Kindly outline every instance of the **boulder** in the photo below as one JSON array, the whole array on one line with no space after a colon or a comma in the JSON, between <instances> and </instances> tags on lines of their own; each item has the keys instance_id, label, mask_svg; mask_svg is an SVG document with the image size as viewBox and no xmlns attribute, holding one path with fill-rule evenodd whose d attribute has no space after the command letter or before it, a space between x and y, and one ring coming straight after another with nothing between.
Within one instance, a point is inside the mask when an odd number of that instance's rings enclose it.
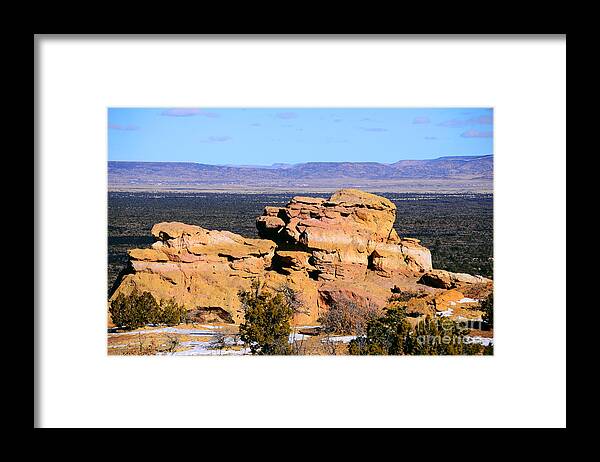
<instances>
[{"instance_id":1,"label":"boulder","mask_svg":"<svg viewBox=\"0 0 600 462\"><path fill-rule=\"evenodd\" d=\"M430 297L422 298L418 297L414 297L407 301L405 305L406 307L406 311L409 316L418 318L421 320L426 316L431 316L435 315L435 307L432 303Z\"/></svg>"},{"instance_id":2,"label":"boulder","mask_svg":"<svg viewBox=\"0 0 600 462\"><path fill-rule=\"evenodd\" d=\"M152 249L132 249L128 251L129 260L146 261L165 261L165 262L169 260L168 256L160 250Z\"/></svg>"},{"instance_id":3,"label":"boulder","mask_svg":"<svg viewBox=\"0 0 600 462\"><path fill-rule=\"evenodd\" d=\"M259 216L256 220L256 226L260 236L270 239L276 239L279 232L284 228L285 224L282 219L275 215L268 214L268 215Z\"/></svg>"},{"instance_id":4,"label":"boulder","mask_svg":"<svg viewBox=\"0 0 600 462\"><path fill-rule=\"evenodd\" d=\"M310 264L310 261L312 254L304 251L290 251L276 250L272 262L272 267L277 269L284 273L289 274L296 271L305 273L308 277L309 272L316 270L316 268Z\"/></svg>"},{"instance_id":5,"label":"boulder","mask_svg":"<svg viewBox=\"0 0 600 462\"><path fill-rule=\"evenodd\" d=\"M445 312L456 307L458 301L464 298L464 294L456 290L449 290L440 294L433 298L434 305L435 311L440 312Z\"/></svg>"},{"instance_id":6,"label":"boulder","mask_svg":"<svg viewBox=\"0 0 600 462\"><path fill-rule=\"evenodd\" d=\"M419 283L432 287L438 288L449 289L455 288L467 284L491 284L493 280L480 276L476 276L463 273L455 273L443 270L434 269L423 274L419 280Z\"/></svg>"}]
</instances>

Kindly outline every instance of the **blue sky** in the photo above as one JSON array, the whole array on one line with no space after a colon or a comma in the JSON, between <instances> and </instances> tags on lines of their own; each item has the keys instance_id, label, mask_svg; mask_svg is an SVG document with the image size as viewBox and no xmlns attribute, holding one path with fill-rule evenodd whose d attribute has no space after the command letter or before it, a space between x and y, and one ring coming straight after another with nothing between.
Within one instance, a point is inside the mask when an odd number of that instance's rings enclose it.
<instances>
[{"instance_id":1,"label":"blue sky","mask_svg":"<svg viewBox=\"0 0 600 462\"><path fill-rule=\"evenodd\" d=\"M404 108L400 109L376 108L325 108L321 109L287 108L236 109L225 108L108 108L108 160L147 161L181 161L211 164L264 165L321 161L370 161L388 163L406 159L429 159L444 156L493 154L493 110L489 108Z\"/></svg>"}]
</instances>

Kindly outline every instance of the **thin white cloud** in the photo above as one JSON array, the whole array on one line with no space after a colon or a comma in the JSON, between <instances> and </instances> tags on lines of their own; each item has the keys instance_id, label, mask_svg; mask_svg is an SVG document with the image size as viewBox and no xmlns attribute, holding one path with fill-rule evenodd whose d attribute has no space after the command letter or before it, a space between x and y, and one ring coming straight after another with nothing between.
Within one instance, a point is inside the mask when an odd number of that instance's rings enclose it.
<instances>
[{"instance_id":1,"label":"thin white cloud","mask_svg":"<svg viewBox=\"0 0 600 462\"><path fill-rule=\"evenodd\" d=\"M232 140L232 137L228 136L208 136L210 137L199 140L199 142L204 143L217 143L226 142Z\"/></svg>"},{"instance_id":2,"label":"thin white cloud","mask_svg":"<svg viewBox=\"0 0 600 462\"><path fill-rule=\"evenodd\" d=\"M121 124L117 124L109 123L108 128L109 126L109 129L125 131L135 131L140 129L140 127L136 125L130 124L125 125Z\"/></svg>"},{"instance_id":3,"label":"thin white cloud","mask_svg":"<svg viewBox=\"0 0 600 462\"><path fill-rule=\"evenodd\" d=\"M466 138L489 138L493 137L493 132L491 131L480 131L473 129L467 131L462 133L460 136Z\"/></svg>"},{"instance_id":4,"label":"thin white cloud","mask_svg":"<svg viewBox=\"0 0 600 462\"><path fill-rule=\"evenodd\" d=\"M388 130L388 129L380 127L359 127L360 130L371 132L387 132Z\"/></svg>"},{"instance_id":5,"label":"thin white cloud","mask_svg":"<svg viewBox=\"0 0 600 462\"><path fill-rule=\"evenodd\" d=\"M480 116L474 117L467 119L453 119L442 122L438 124L438 126L451 127L463 127L475 125L489 125L493 124L493 115L482 115Z\"/></svg>"},{"instance_id":6,"label":"thin white cloud","mask_svg":"<svg viewBox=\"0 0 600 462\"><path fill-rule=\"evenodd\" d=\"M162 110L161 114L162 116L175 117L183 117L202 116L211 118L215 118L219 117L219 113L209 112L196 108L173 108L171 109Z\"/></svg>"},{"instance_id":7,"label":"thin white cloud","mask_svg":"<svg viewBox=\"0 0 600 462\"><path fill-rule=\"evenodd\" d=\"M413 119L413 124L429 124L430 122L430 121L429 117L425 116L418 116Z\"/></svg>"}]
</instances>

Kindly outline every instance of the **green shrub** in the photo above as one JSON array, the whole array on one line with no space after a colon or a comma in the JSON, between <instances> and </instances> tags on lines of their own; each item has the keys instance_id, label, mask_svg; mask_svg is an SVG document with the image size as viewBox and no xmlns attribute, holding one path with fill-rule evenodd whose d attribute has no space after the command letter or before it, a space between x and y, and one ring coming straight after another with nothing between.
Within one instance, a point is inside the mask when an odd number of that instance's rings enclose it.
<instances>
[{"instance_id":1,"label":"green shrub","mask_svg":"<svg viewBox=\"0 0 600 462\"><path fill-rule=\"evenodd\" d=\"M239 326L240 339L249 346L252 354L263 355L286 355L291 353L291 347L288 341L291 332L290 321L293 314L293 310L282 293L271 293L262 290L258 282L253 282L251 291L240 291L239 296L244 312L244 322Z\"/></svg>"},{"instance_id":2,"label":"green shrub","mask_svg":"<svg viewBox=\"0 0 600 462\"><path fill-rule=\"evenodd\" d=\"M111 303L109 310L113 323L118 326L127 329L134 329L146 325L154 317L154 313L158 310L158 304L152 295L148 292L139 293L136 287L130 294L126 296L122 293L115 299Z\"/></svg>"},{"instance_id":3,"label":"green shrub","mask_svg":"<svg viewBox=\"0 0 600 462\"><path fill-rule=\"evenodd\" d=\"M458 355L475 354L481 351L481 345L463 342L464 337L468 334L469 330L463 327L459 324L445 317L439 318L432 318L427 316L425 320L420 322L416 327L414 332L415 340L412 344L412 350L410 354L419 355Z\"/></svg>"},{"instance_id":4,"label":"green shrub","mask_svg":"<svg viewBox=\"0 0 600 462\"><path fill-rule=\"evenodd\" d=\"M158 324L175 325L185 321L186 312L185 307L178 305L173 298L167 301L161 300L159 304L149 291L141 293L135 288L128 296L121 293L111 302L109 310L113 323L119 327L129 330L141 327L150 324Z\"/></svg>"},{"instance_id":5,"label":"green shrub","mask_svg":"<svg viewBox=\"0 0 600 462\"><path fill-rule=\"evenodd\" d=\"M169 326L176 325L185 322L187 311L183 305L178 305L173 297L169 300L161 300L161 301L158 307L157 314L154 324L165 324Z\"/></svg>"},{"instance_id":6,"label":"green shrub","mask_svg":"<svg viewBox=\"0 0 600 462\"><path fill-rule=\"evenodd\" d=\"M367 322L366 335L358 337L349 343L349 354L354 355L396 355L409 354L411 347L410 343L413 339L410 335L411 327L406 318L406 308L402 306L393 306L385 309L385 314L378 318L373 319Z\"/></svg>"},{"instance_id":7,"label":"green shrub","mask_svg":"<svg viewBox=\"0 0 600 462\"><path fill-rule=\"evenodd\" d=\"M406 308L402 306L387 307L383 316L368 322L366 334L351 341L348 347L349 354L354 355L470 355L485 352L490 355L489 350L485 350L481 345L464 342L464 337L468 331L459 324L447 318L432 318L428 316L413 329L407 319Z\"/></svg>"},{"instance_id":8,"label":"green shrub","mask_svg":"<svg viewBox=\"0 0 600 462\"><path fill-rule=\"evenodd\" d=\"M482 319L489 327L493 329L493 292L481 304L481 309L483 312Z\"/></svg>"}]
</instances>

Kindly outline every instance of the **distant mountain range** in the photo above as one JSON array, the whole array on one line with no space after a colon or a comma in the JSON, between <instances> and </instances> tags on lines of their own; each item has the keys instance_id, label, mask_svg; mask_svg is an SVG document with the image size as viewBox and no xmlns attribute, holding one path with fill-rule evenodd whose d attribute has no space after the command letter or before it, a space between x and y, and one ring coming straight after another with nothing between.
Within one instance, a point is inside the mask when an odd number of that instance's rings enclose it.
<instances>
[{"instance_id":1,"label":"distant mountain range","mask_svg":"<svg viewBox=\"0 0 600 462\"><path fill-rule=\"evenodd\" d=\"M274 164L270 166L242 165L215 165L181 162L156 162L108 161L108 178L109 190L168 189L178 190L183 189L279 189L310 188L323 189L329 185L355 187L402 183L412 183L416 180L437 180L441 184L470 184L474 182L478 184L490 184L493 177L493 155L484 155L480 156L451 156L428 160L403 160L389 164L373 162L311 162L295 164Z\"/></svg>"}]
</instances>

